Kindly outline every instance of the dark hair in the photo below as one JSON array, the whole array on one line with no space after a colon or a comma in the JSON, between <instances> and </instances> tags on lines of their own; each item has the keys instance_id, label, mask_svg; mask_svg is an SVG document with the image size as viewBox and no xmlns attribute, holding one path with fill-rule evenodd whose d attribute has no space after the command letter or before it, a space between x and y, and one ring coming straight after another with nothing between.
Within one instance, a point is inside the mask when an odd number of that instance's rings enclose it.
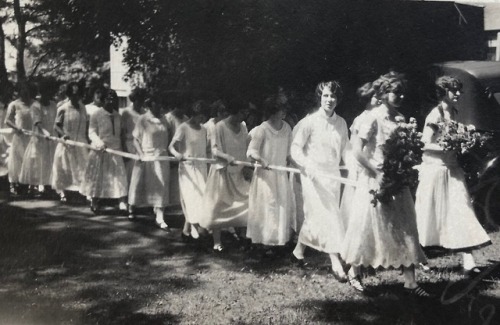
<instances>
[{"instance_id":1,"label":"dark hair","mask_svg":"<svg viewBox=\"0 0 500 325\"><path fill-rule=\"evenodd\" d=\"M77 95L81 96L82 92L82 88L78 82L76 82L72 81L74 82L69 82L66 89L66 95L67 97L71 97L75 95ZM78 91L77 93L73 93L73 87L76 86L78 87Z\"/></svg>"},{"instance_id":2,"label":"dark hair","mask_svg":"<svg viewBox=\"0 0 500 325\"><path fill-rule=\"evenodd\" d=\"M208 116L208 115L210 111L210 105L204 100L196 100L191 106L188 110L187 113L188 116L191 117L198 115L203 115Z\"/></svg>"},{"instance_id":3,"label":"dark hair","mask_svg":"<svg viewBox=\"0 0 500 325\"><path fill-rule=\"evenodd\" d=\"M230 115L234 115L244 109L248 109L249 107L248 103L244 101L239 98L232 97L226 101L226 108L228 112Z\"/></svg>"},{"instance_id":4,"label":"dark hair","mask_svg":"<svg viewBox=\"0 0 500 325\"><path fill-rule=\"evenodd\" d=\"M447 95L446 94L448 90L461 90L463 86L459 79L449 76L441 76L435 81L436 89L436 95L438 99L440 99Z\"/></svg>"},{"instance_id":5,"label":"dark hair","mask_svg":"<svg viewBox=\"0 0 500 325\"><path fill-rule=\"evenodd\" d=\"M320 82L317 86L315 92L318 105L322 104L321 103L321 99L323 90L326 88L330 89L337 99L338 104L342 101L343 93L342 87L338 81L332 80L333 81Z\"/></svg>"},{"instance_id":6,"label":"dark hair","mask_svg":"<svg viewBox=\"0 0 500 325\"><path fill-rule=\"evenodd\" d=\"M112 89L105 89L103 96L104 100L108 99L106 98L111 98L111 102L107 103L106 102L104 103L105 107L106 108L110 106L114 110L118 110L119 106L118 100L118 96L116 91Z\"/></svg>"},{"instance_id":7,"label":"dark hair","mask_svg":"<svg viewBox=\"0 0 500 325\"><path fill-rule=\"evenodd\" d=\"M272 116L278 112L282 110L287 111L288 107L287 106L282 100L279 96L273 96L269 97L264 100L263 107L264 111L263 111L265 120L266 119L268 119Z\"/></svg>"},{"instance_id":8,"label":"dark hair","mask_svg":"<svg viewBox=\"0 0 500 325\"><path fill-rule=\"evenodd\" d=\"M151 108L153 104L154 103L156 103L158 105L162 102L157 94L146 94L145 96L144 103L144 107Z\"/></svg>"},{"instance_id":9,"label":"dark hair","mask_svg":"<svg viewBox=\"0 0 500 325\"><path fill-rule=\"evenodd\" d=\"M137 101L143 101L146 99L147 95L146 89L138 87L133 89L129 96L130 101L134 102Z\"/></svg>"},{"instance_id":10,"label":"dark hair","mask_svg":"<svg viewBox=\"0 0 500 325\"><path fill-rule=\"evenodd\" d=\"M376 80L373 83L374 92L377 98L380 99L386 94L398 90L406 91L406 80L404 79L404 75L396 72L390 72L381 76Z\"/></svg>"},{"instance_id":11,"label":"dark hair","mask_svg":"<svg viewBox=\"0 0 500 325\"><path fill-rule=\"evenodd\" d=\"M222 99L218 99L210 105L211 112L211 116L213 116L214 117L223 112L227 112L227 109L225 104Z\"/></svg>"}]
</instances>

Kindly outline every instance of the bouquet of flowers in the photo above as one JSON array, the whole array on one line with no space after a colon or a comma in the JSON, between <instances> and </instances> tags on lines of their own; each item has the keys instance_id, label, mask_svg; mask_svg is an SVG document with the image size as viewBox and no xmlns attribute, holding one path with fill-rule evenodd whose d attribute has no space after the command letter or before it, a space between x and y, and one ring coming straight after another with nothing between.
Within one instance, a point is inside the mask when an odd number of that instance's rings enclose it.
<instances>
[{"instance_id":1,"label":"bouquet of flowers","mask_svg":"<svg viewBox=\"0 0 500 325\"><path fill-rule=\"evenodd\" d=\"M422 162L422 149L424 145L421 140L422 134L417 131L417 124L415 118L410 118L410 123L404 123L404 118L401 117L398 121L398 126L392 133L383 148L384 158L382 169L383 175L379 190L371 190L370 193L374 196L371 202L375 207L378 202L387 203L394 200L395 195L399 194L404 187L415 188L418 184L418 171L412 168Z\"/></svg>"},{"instance_id":2,"label":"bouquet of flowers","mask_svg":"<svg viewBox=\"0 0 500 325\"><path fill-rule=\"evenodd\" d=\"M438 123L434 128L441 130L442 134L438 140L439 145L446 151L452 151L456 153L457 157L457 162L464 172L467 180L469 184L474 184L477 180L480 171L482 167L482 162L488 154L487 144L491 141L493 137L490 133L477 131L474 125L467 125L453 121L448 121L446 122Z\"/></svg>"},{"instance_id":3,"label":"bouquet of flowers","mask_svg":"<svg viewBox=\"0 0 500 325\"><path fill-rule=\"evenodd\" d=\"M438 124L438 128L442 130L442 134L438 142L445 151L455 151L458 155L462 155L470 153L477 149L484 147L487 142L491 139L491 135L487 133L478 133L474 125L467 126L461 123L454 121L446 121Z\"/></svg>"}]
</instances>

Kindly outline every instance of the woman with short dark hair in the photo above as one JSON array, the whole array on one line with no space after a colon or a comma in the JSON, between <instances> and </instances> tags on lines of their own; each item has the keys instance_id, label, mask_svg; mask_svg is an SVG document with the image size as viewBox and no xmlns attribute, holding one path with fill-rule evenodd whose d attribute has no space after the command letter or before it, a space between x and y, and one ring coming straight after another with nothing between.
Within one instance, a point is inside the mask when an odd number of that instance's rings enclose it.
<instances>
[{"instance_id":1,"label":"woman with short dark hair","mask_svg":"<svg viewBox=\"0 0 500 325\"><path fill-rule=\"evenodd\" d=\"M415 206L417 214L417 223L421 246L439 246L451 250L464 252L462 264L465 273L471 274L479 272L472 255L472 251L477 248L491 243L490 239L475 216L470 197L466 189L464 173L458 164L455 151L445 151L439 144L439 140L443 135L445 124L456 119L457 112L455 106L462 92L462 84L458 79L448 76L444 76L436 79L436 92L440 103L427 115L422 138L425 144L424 148L423 161L419 169L419 185L417 189Z\"/></svg>"}]
</instances>

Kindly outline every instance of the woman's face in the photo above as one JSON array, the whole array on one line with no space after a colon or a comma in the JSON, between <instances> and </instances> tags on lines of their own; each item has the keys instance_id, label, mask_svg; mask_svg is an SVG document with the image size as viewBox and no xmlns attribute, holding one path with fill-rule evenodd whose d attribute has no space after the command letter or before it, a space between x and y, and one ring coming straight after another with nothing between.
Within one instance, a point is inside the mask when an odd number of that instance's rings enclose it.
<instances>
[{"instance_id":1,"label":"woman's face","mask_svg":"<svg viewBox=\"0 0 500 325\"><path fill-rule=\"evenodd\" d=\"M102 105L102 91L99 90L94 92L93 101L98 105Z\"/></svg>"},{"instance_id":2,"label":"woman's face","mask_svg":"<svg viewBox=\"0 0 500 325\"><path fill-rule=\"evenodd\" d=\"M206 120L206 116L203 114L198 114L193 116L193 120L195 123L196 124L201 124L205 122Z\"/></svg>"},{"instance_id":3,"label":"woman's face","mask_svg":"<svg viewBox=\"0 0 500 325\"><path fill-rule=\"evenodd\" d=\"M395 87L394 89L390 90L389 91L386 95L386 101L389 106L394 108L398 108L401 106L404 99L404 90L399 87Z\"/></svg>"},{"instance_id":4,"label":"woman's face","mask_svg":"<svg viewBox=\"0 0 500 325\"><path fill-rule=\"evenodd\" d=\"M461 95L461 90L457 88L453 89L447 89L446 94L445 100L449 103L456 103Z\"/></svg>"},{"instance_id":5,"label":"woman's face","mask_svg":"<svg viewBox=\"0 0 500 325\"><path fill-rule=\"evenodd\" d=\"M337 105L337 98L330 88L325 87L322 92L321 99L321 108L323 109L327 116L332 116L335 109Z\"/></svg>"},{"instance_id":6,"label":"woman's face","mask_svg":"<svg viewBox=\"0 0 500 325\"><path fill-rule=\"evenodd\" d=\"M271 117L275 117L277 119L281 120L285 119L286 115L286 110L284 109L282 109L278 111Z\"/></svg>"},{"instance_id":7,"label":"woman's face","mask_svg":"<svg viewBox=\"0 0 500 325\"><path fill-rule=\"evenodd\" d=\"M156 103L157 102L152 101L150 106L149 109L153 115L157 116L160 115L161 111L161 106Z\"/></svg>"}]
</instances>

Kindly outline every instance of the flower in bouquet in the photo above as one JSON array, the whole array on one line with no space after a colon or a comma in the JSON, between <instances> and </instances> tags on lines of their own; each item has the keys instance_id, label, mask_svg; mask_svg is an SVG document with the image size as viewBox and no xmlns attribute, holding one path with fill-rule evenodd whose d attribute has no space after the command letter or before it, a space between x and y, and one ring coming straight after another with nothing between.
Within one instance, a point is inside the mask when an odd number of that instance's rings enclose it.
<instances>
[{"instance_id":1,"label":"flower in bouquet","mask_svg":"<svg viewBox=\"0 0 500 325\"><path fill-rule=\"evenodd\" d=\"M454 121L446 121L448 122L443 122L438 125L441 130L441 136L438 141L441 147L446 151L455 151L458 156L472 153L475 150L483 148L492 138L490 133L477 131L474 125L469 125L467 126L461 123Z\"/></svg>"},{"instance_id":2,"label":"flower in bouquet","mask_svg":"<svg viewBox=\"0 0 500 325\"><path fill-rule=\"evenodd\" d=\"M372 204L376 206L378 202L385 203L389 202L406 187L415 188L418 184L418 171L413 168L422 162L422 149L424 145L421 140L422 134L417 131L417 126L415 118L411 118L408 123L404 123L404 118L397 120L398 125L384 145L383 150L384 156L384 160L382 168L383 176L379 189L369 191L373 196Z\"/></svg>"}]
</instances>

